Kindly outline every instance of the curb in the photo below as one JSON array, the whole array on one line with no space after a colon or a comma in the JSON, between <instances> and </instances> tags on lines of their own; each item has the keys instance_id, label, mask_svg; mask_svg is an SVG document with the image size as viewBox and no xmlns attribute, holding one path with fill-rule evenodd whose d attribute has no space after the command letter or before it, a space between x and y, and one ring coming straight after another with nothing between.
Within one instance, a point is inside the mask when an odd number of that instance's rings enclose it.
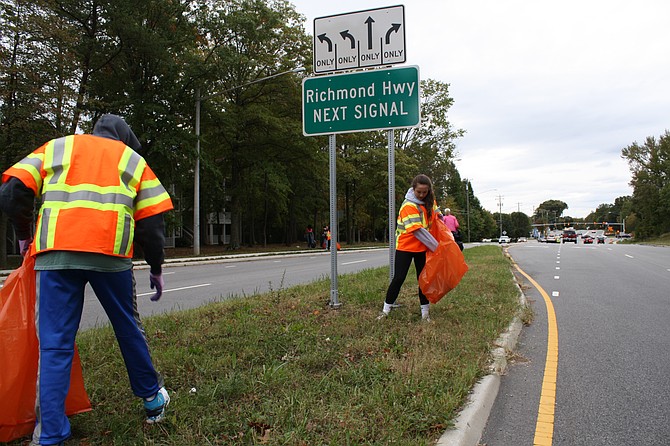
<instances>
[{"instance_id":1,"label":"curb","mask_svg":"<svg viewBox=\"0 0 670 446\"><path fill-rule=\"evenodd\" d=\"M437 442L435 446L478 445L499 389L501 379L499 375L490 374L484 377L475 385L464 408L461 412L456 421L454 428L444 433Z\"/></svg>"},{"instance_id":2,"label":"curb","mask_svg":"<svg viewBox=\"0 0 670 446\"><path fill-rule=\"evenodd\" d=\"M494 343L497 347L491 350L492 362L489 368L491 373L485 376L476 383L470 393L464 407L455 421L454 427L446 431L437 442L435 446L478 446L500 387L501 376L505 374L507 369L507 357L515 348L523 326L521 319L518 314L513 319L508 328ZM527 306L527 301L513 273L514 281L519 288L519 301L523 309Z\"/></svg>"}]
</instances>

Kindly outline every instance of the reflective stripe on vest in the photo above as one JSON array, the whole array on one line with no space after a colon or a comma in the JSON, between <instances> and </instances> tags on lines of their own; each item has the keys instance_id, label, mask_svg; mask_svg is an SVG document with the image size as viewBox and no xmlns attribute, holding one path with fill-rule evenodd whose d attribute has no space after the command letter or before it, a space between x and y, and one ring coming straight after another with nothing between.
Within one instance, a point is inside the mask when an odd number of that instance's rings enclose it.
<instances>
[{"instance_id":1,"label":"reflective stripe on vest","mask_svg":"<svg viewBox=\"0 0 670 446\"><path fill-rule=\"evenodd\" d=\"M420 205L411 202L406 199L401 206L401 210L399 211L399 215L397 221L397 233L400 234L407 232L407 230L413 227L418 225L422 227L426 227L427 225L424 220L423 210L422 212ZM417 211L407 215L403 218L402 216L404 208L407 206Z\"/></svg>"},{"instance_id":2,"label":"reflective stripe on vest","mask_svg":"<svg viewBox=\"0 0 670 446\"><path fill-rule=\"evenodd\" d=\"M8 181L10 177L15 177L22 181L25 186L31 189L36 196L40 194L42 182L41 173L41 167L43 163L44 153L41 148L30 154L3 173L2 178L3 182Z\"/></svg>"},{"instance_id":3,"label":"reflective stripe on vest","mask_svg":"<svg viewBox=\"0 0 670 446\"><path fill-rule=\"evenodd\" d=\"M158 179L153 180L143 181L137 193L136 202L135 206L137 211L150 206L152 206L164 200L169 196L164 188Z\"/></svg>"},{"instance_id":4,"label":"reflective stripe on vest","mask_svg":"<svg viewBox=\"0 0 670 446\"><path fill-rule=\"evenodd\" d=\"M396 249L413 252L419 252L427 250L426 246L422 243L414 236L413 231L417 230L421 228L428 229L432 222L427 219L427 214L423 206L412 202L406 199L402 204L398 215L396 231ZM433 203L433 218L437 209L437 204Z\"/></svg>"}]
</instances>

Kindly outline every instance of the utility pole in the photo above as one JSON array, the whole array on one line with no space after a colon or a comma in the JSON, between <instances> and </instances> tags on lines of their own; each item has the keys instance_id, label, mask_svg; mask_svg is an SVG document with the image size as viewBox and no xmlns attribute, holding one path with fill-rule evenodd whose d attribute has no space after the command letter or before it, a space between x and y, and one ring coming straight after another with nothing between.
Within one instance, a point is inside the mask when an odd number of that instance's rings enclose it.
<instances>
[{"instance_id":1,"label":"utility pole","mask_svg":"<svg viewBox=\"0 0 670 446\"><path fill-rule=\"evenodd\" d=\"M502 195L498 195L499 207L499 218L500 232L500 236L501 238L503 234L502 223Z\"/></svg>"}]
</instances>

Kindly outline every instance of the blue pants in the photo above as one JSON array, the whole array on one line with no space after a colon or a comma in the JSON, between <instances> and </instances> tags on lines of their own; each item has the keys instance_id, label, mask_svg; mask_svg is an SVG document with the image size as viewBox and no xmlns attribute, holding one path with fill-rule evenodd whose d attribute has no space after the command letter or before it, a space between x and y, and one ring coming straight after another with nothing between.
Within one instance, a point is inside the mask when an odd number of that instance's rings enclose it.
<instances>
[{"instance_id":1,"label":"blue pants","mask_svg":"<svg viewBox=\"0 0 670 446\"><path fill-rule=\"evenodd\" d=\"M65 401L69 387L75 339L82 315L85 285L90 284L112 324L127 370L132 391L136 396L144 398L153 396L159 389L159 376L153 366L136 305L135 281L132 270L117 272L100 272L76 269L36 271L37 298L36 303L36 327L39 344L39 358L36 403L36 424L33 434L33 441L40 444L57 444L70 436L70 425L65 412Z\"/></svg>"}]
</instances>

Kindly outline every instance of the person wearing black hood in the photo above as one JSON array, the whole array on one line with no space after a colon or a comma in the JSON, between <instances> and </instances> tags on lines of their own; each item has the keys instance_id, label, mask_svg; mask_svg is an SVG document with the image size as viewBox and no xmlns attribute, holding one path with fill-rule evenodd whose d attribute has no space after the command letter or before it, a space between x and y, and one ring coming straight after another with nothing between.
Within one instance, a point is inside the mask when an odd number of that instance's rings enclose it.
<instances>
[{"instance_id":1,"label":"person wearing black hood","mask_svg":"<svg viewBox=\"0 0 670 446\"><path fill-rule=\"evenodd\" d=\"M3 173L0 189L0 210L9 216L18 238L21 254L35 256L36 284L36 327L39 344L39 364L36 400L36 420L32 444L46 445L59 444L70 436L70 424L64 410L70 377L75 338L82 316L85 284L89 283L105 310L114 329L126 367L133 393L143 399L148 423L161 422L170 399L159 373L155 370L137 309L132 260L134 242L141 246L150 269L149 279L151 287L157 291L150 299L157 302L163 291L162 265L164 258L164 213L173 208L170 197L144 159L137 152L141 147L137 137L120 116L105 114L96 122L92 134L72 135L49 141ZM33 225L32 211L35 196L42 200L37 223Z\"/></svg>"}]
</instances>

